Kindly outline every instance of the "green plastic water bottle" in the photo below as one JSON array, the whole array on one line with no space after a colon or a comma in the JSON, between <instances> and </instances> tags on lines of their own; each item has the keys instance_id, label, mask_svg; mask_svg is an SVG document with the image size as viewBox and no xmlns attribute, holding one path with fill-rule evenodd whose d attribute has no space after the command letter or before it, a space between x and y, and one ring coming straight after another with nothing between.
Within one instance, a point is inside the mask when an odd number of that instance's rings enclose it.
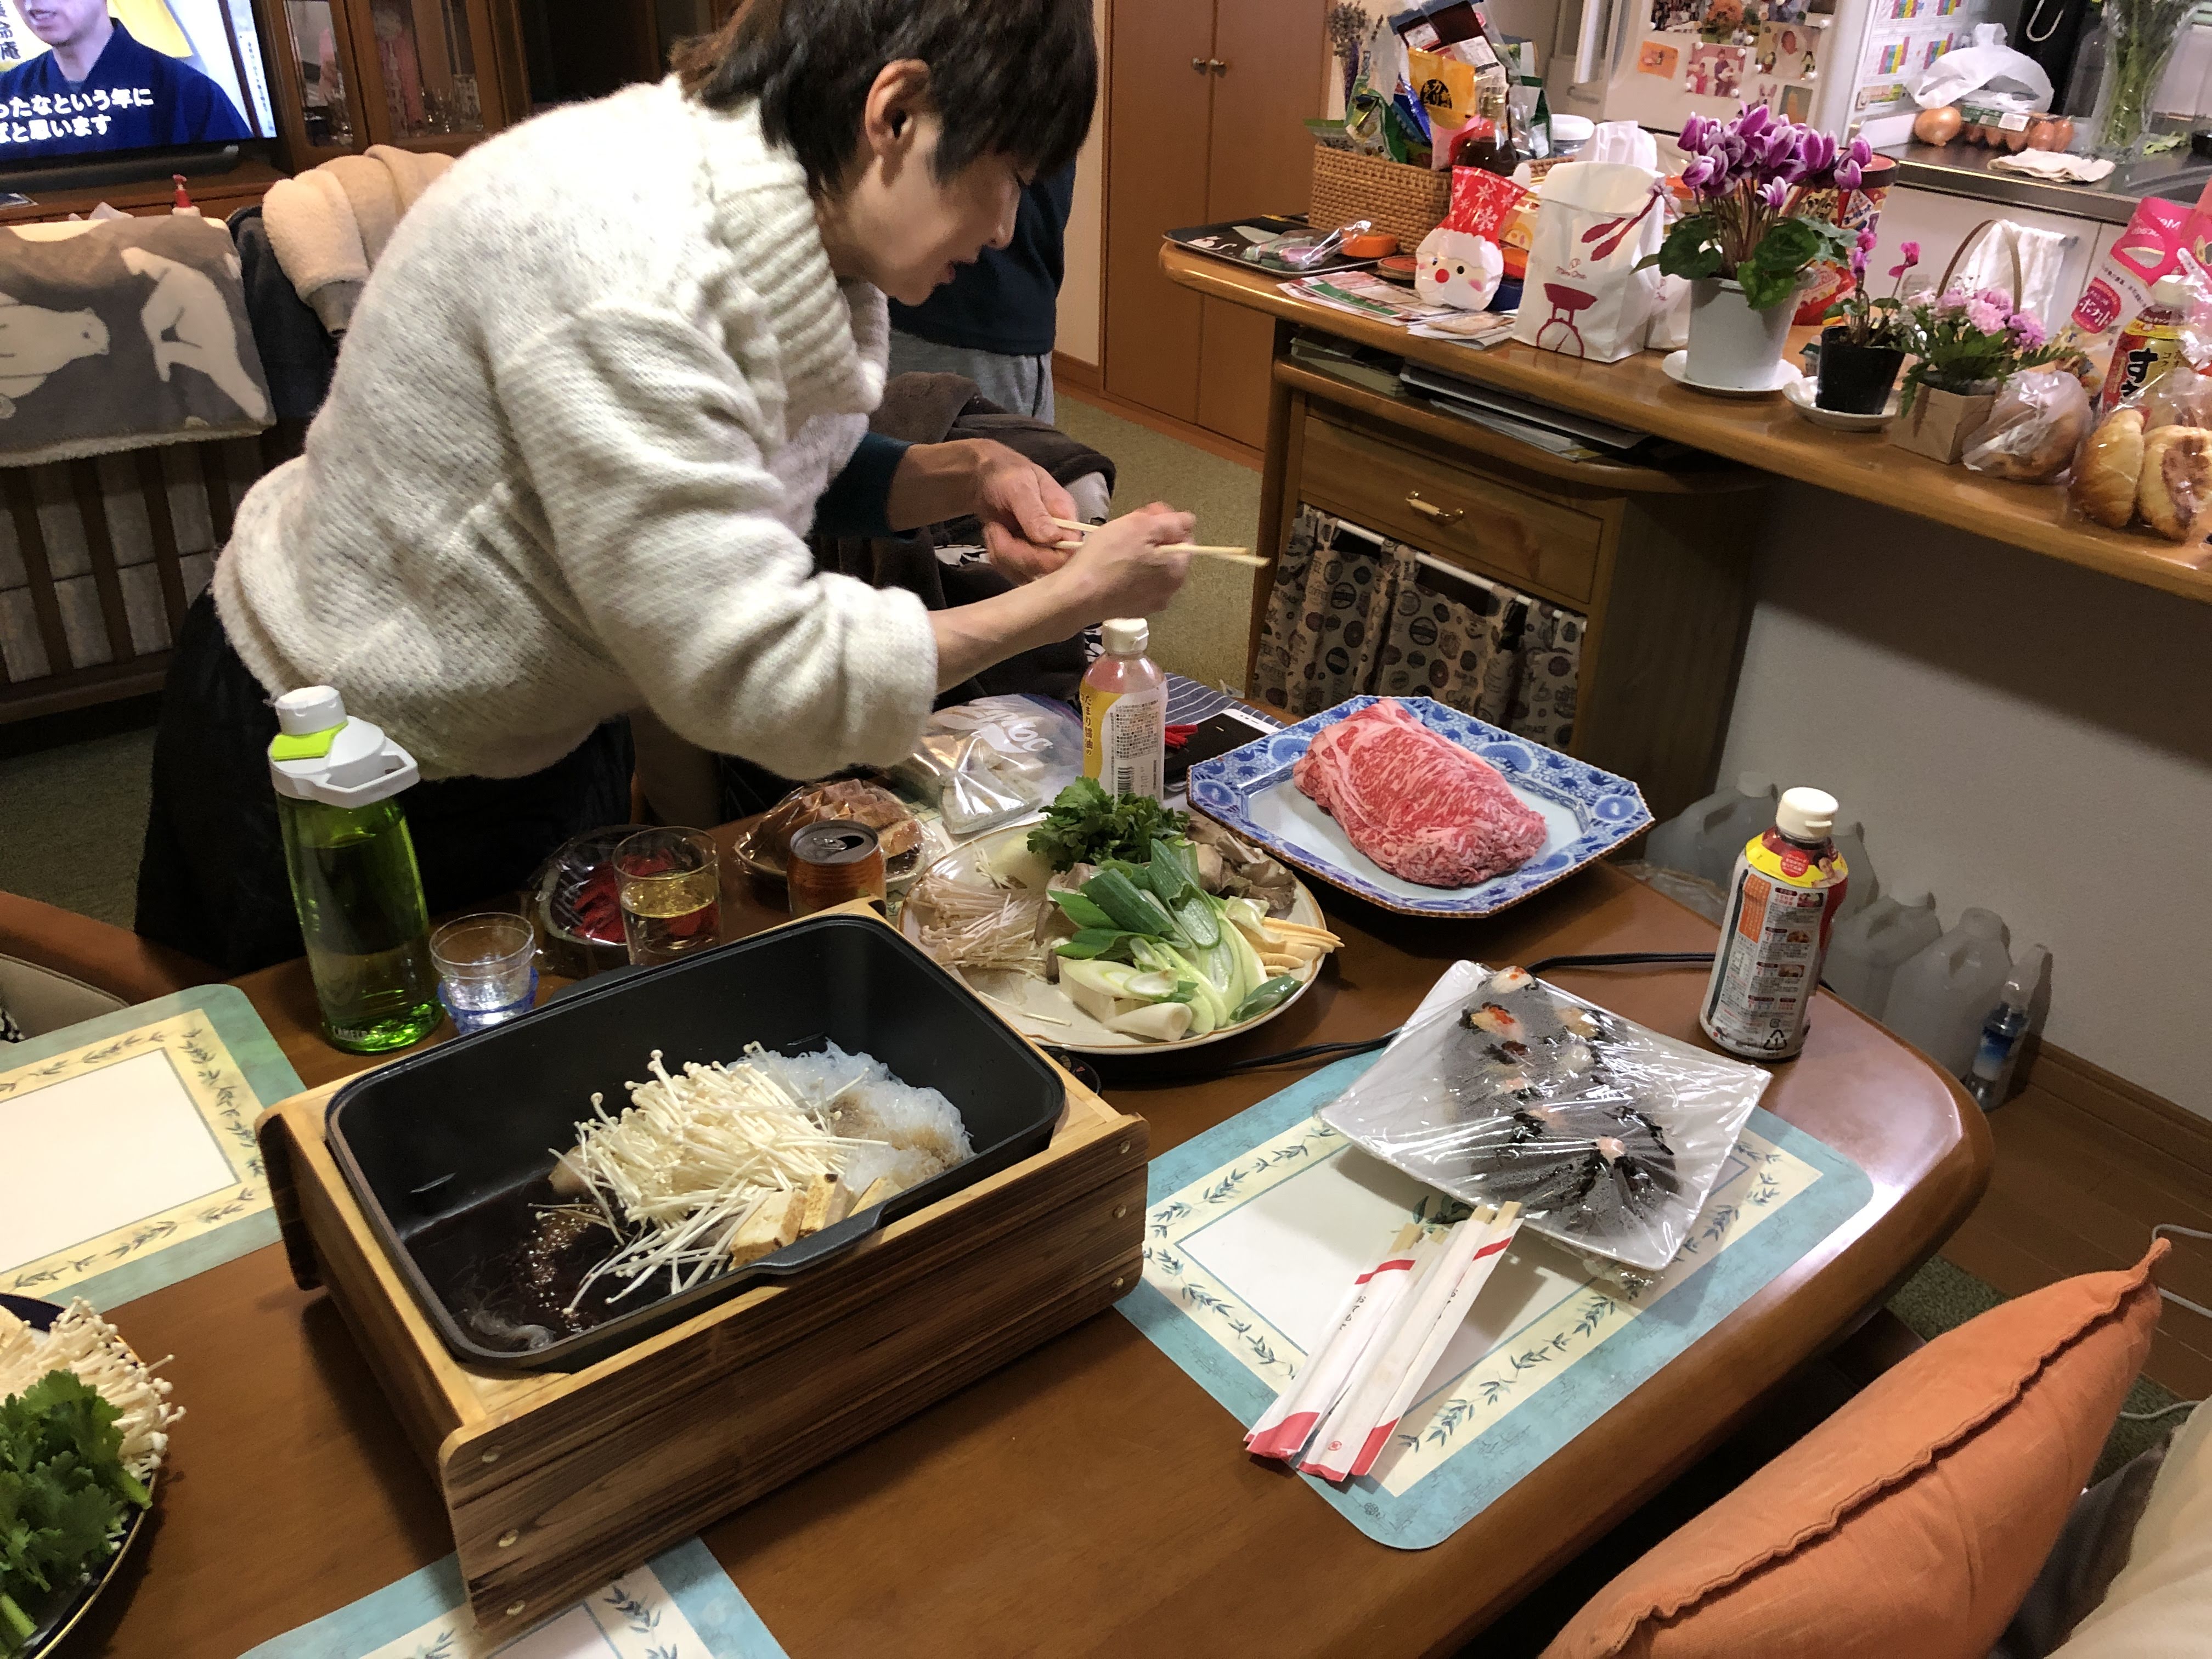
<instances>
[{"instance_id":1,"label":"green plastic water bottle","mask_svg":"<svg viewBox=\"0 0 2212 1659\"><path fill-rule=\"evenodd\" d=\"M413 757L371 722L347 717L340 695L331 687L311 687L287 693L275 701L281 732L269 749L288 871L327 1037L337 1048L364 1054L404 1048L430 1033L443 1018L428 944L427 908L409 830L398 796L420 777Z\"/></svg>"}]
</instances>

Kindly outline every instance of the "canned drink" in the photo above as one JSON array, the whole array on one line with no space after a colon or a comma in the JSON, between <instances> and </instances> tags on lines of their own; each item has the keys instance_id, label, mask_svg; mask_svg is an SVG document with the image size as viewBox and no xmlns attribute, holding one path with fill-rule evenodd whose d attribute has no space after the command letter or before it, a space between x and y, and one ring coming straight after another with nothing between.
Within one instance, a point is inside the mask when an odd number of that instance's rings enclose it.
<instances>
[{"instance_id":1,"label":"canned drink","mask_svg":"<svg viewBox=\"0 0 2212 1659\"><path fill-rule=\"evenodd\" d=\"M885 867L877 832L866 825L839 819L805 825L793 834L786 862L790 910L799 917L858 898L886 896Z\"/></svg>"}]
</instances>

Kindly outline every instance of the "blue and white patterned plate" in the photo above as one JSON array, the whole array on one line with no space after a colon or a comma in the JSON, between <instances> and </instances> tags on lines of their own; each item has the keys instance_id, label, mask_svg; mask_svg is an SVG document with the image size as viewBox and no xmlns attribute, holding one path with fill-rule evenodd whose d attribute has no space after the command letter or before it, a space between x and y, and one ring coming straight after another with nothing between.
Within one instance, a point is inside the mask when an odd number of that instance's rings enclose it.
<instances>
[{"instance_id":1,"label":"blue and white patterned plate","mask_svg":"<svg viewBox=\"0 0 2212 1659\"><path fill-rule=\"evenodd\" d=\"M1291 768L1318 732L1382 699L1364 695L1190 769L1190 805L1316 878L1400 914L1456 917L1487 916L1527 898L1595 860L1653 823L1636 784L1425 697L1397 699L1415 719L1499 769L1518 799L1544 817L1549 831L1544 848L1521 867L1470 887L1446 890L1409 882L1385 871L1352 847L1339 823L1291 782Z\"/></svg>"}]
</instances>

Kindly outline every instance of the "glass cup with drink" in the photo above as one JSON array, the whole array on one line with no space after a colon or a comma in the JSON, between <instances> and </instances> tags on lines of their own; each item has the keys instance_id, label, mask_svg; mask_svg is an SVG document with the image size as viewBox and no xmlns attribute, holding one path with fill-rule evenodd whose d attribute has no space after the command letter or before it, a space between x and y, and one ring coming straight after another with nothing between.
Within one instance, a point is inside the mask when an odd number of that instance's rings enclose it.
<instances>
[{"instance_id":1,"label":"glass cup with drink","mask_svg":"<svg viewBox=\"0 0 2212 1659\"><path fill-rule=\"evenodd\" d=\"M513 1019L532 1008L537 987L536 939L531 923L520 915L490 913L465 916L444 924L430 936L430 955L438 975L438 995L462 1034L476 1031Z\"/></svg>"},{"instance_id":2,"label":"glass cup with drink","mask_svg":"<svg viewBox=\"0 0 2212 1659\"><path fill-rule=\"evenodd\" d=\"M665 963L719 942L719 854L707 832L684 828L658 828L631 836L617 847L614 860L629 962L639 966Z\"/></svg>"}]
</instances>

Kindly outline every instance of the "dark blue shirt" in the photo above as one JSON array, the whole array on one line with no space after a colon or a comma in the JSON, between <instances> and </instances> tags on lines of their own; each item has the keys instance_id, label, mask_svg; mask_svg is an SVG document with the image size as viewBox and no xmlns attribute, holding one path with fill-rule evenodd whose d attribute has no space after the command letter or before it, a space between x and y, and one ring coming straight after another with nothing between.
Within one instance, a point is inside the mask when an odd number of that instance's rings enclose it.
<instances>
[{"instance_id":1,"label":"dark blue shirt","mask_svg":"<svg viewBox=\"0 0 2212 1659\"><path fill-rule=\"evenodd\" d=\"M252 136L236 108L216 84L196 68L137 43L119 22L83 82L68 82L51 50L0 75L0 168L22 161L243 139Z\"/></svg>"},{"instance_id":2,"label":"dark blue shirt","mask_svg":"<svg viewBox=\"0 0 2212 1659\"><path fill-rule=\"evenodd\" d=\"M958 267L953 281L937 289L917 307L890 303L892 327L937 344L1021 356L1045 356L1054 347L1057 297L1064 269L1063 234L1071 209L1075 173L1073 164L1052 178L1034 181L1023 193L1012 239L1005 250L987 248L975 264Z\"/></svg>"}]
</instances>

